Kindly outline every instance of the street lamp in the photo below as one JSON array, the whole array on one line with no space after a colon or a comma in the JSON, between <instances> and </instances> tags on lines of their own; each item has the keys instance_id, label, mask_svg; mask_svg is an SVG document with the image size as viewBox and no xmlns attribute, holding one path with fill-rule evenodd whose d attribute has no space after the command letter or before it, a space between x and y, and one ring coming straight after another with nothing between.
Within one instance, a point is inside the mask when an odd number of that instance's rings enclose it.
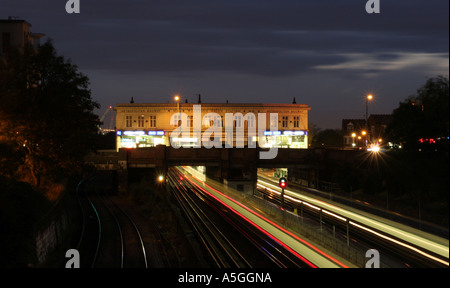
<instances>
[{"instance_id":1,"label":"street lamp","mask_svg":"<svg viewBox=\"0 0 450 288\"><path fill-rule=\"evenodd\" d=\"M366 129L368 132L368 102L372 100L373 99L373 95L372 94L368 94L366 97L366 105L365 122ZM365 145L367 146L367 144L368 134L366 137L366 141Z\"/></svg>"},{"instance_id":2,"label":"street lamp","mask_svg":"<svg viewBox=\"0 0 450 288\"><path fill-rule=\"evenodd\" d=\"M367 124L368 116L368 102L372 100L373 99L373 95L372 94L368 94L366 97L366 108L365 119Z\"/></svg>"},{"instance_id":3,"label":"street lamp","mask_svg":"<svg viewBox=\"0 0 450 288\"><path fill-rule=\"evenodd\" d=\"M180 102L180 97L179 95L175 95L174 98L174 99L177 103L178 117L178 122L179 126L181 125L180 123L181 121L181 117L180 104L179 100Z\"/></svg>"}]
</instances>

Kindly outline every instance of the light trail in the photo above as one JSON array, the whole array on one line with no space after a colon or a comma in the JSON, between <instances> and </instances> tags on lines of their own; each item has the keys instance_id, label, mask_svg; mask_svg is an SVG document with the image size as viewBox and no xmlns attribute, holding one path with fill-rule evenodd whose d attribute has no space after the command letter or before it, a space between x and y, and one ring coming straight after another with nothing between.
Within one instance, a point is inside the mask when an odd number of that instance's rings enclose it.
<instances>
[{"instance_id":1,"label":"light trail","mask_svg":"<svg viewBox=\"0 0 450 288\"><path fill-rule=\"evenodd\" d=\"M403 246L431 259L447 266L449 266L449 262L438 258L424 251L412 246L407 243L413 243L423 249L426 249L448 259L449 255L448 243L447 246L437 243L425 238L370 218L366 216L355 213L329 203L300 194L284 188L285 197L296 198L296 202L300 201L304 204L316 210L320 209L327 214L331 212L334 216L338 216L345 221L349 221L360 228L364 227L365 230L383 238L387 240ZM279 187L271 183L258 179L258 186L263 187L280 195L281 193L269 187L279 189ZM406 244L393 238L382 234L363 226L350 221L351 220L356 221L363 224L403 240L407 242Z\"/></svg>"},{"instance_id":2,"label":"light trail","mask_svg":"<svg viewBox=\"0 0 450 288\"><path fill-rule=\"evenodd\" d=\"M314 267L341 268L339 267L347 268L349 267L315 246L275 223L228 196L206 184L204 182L198 183L194 182L190 177L184 177L191 183L210 195L218 201L222 203L235 212L248 222L279 243L298 257L303 260L312 264L311 266Z\"/></svg>"}]
</instances>

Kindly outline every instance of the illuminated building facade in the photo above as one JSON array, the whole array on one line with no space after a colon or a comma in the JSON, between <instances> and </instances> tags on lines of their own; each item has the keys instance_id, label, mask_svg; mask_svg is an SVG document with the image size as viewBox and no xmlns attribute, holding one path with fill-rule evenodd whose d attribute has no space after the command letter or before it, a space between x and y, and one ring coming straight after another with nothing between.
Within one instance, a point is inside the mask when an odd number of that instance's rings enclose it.
<instances>
[{"instance_id":1,"label":"illuminated building facade","mask_svg":"<svg viewBox=\"0 0 450 288\"><path fill-rule=\"evenodd\" d=\"M209 140L216 147L255 147L308 148L308 112L311 108L304 104L290 104L204 103L195 104L191 103L136 103L117 104L114 108L116 112L116 148L134 148L153 147L157 145L178 145L184 147L199 147ZM259 135L264 138L260 142Z\"/></svg>"}]
</instances>

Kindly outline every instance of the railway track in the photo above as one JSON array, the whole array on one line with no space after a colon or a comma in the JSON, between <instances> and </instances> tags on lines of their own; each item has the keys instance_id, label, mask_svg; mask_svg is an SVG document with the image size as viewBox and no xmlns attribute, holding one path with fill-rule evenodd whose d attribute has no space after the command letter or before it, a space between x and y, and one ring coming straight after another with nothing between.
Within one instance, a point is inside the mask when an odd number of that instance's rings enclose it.
<instances>
[{"instance_id":1,"label":"railway track","mask_svg":"<svg viewBox=\"0 0 450 288\"><path fill-rule=\"evenodd\" d=\"M199 187L184 179L182 174L171 168L168 174L168 178L172 192L177 200L186 217L196 233L206 252L211 257L211 267L263 268L272 267L309 267L309 265L293 255L270 237L259 230L252 225L246 220L221 203L215 200Z\"/></svg>"},{"instance_id":2,"label":"railway track","mask_svg":"<svg viewBox=\"0 0 450 288\"><path fill-rule=\"evenodd\" d=\"M82 217L82 224L77 249L80 254L80 267L85 268L132 268L169 267L177 263L170 263L167 253L166 242L159 230L150 222L128 205L124 204L119 197L98 193L92 178L81 180L77 188L76 195Z\"/></svg>"}]
</instances>

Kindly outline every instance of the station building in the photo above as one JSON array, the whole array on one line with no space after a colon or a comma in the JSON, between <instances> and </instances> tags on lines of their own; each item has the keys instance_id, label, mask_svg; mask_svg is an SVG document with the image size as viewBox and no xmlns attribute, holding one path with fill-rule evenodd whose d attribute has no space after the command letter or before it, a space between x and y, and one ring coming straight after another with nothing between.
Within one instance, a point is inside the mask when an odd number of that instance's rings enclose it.
<instances>
[{"instance_id":1,"label":"station building","mask_svg":"<svg viewBox=\"0 0 450 288\"><path fill-rule=\"evenodd\" d=\"M212 143L221 143L219 147L240 147L247 146L251 147L308 148L308 112L311 108L304 104L296 104L295 99L293 104L232 103L199 103L182 103L178 102L172 103L133 103L135 102L117 104L114 108L116 112L116 148L134 148L153 147L157 145L180 145L177 147L200 147L204 141L210 139ZM258 133L259 129L263 133Z\"/></svg>"}]
</instances>

